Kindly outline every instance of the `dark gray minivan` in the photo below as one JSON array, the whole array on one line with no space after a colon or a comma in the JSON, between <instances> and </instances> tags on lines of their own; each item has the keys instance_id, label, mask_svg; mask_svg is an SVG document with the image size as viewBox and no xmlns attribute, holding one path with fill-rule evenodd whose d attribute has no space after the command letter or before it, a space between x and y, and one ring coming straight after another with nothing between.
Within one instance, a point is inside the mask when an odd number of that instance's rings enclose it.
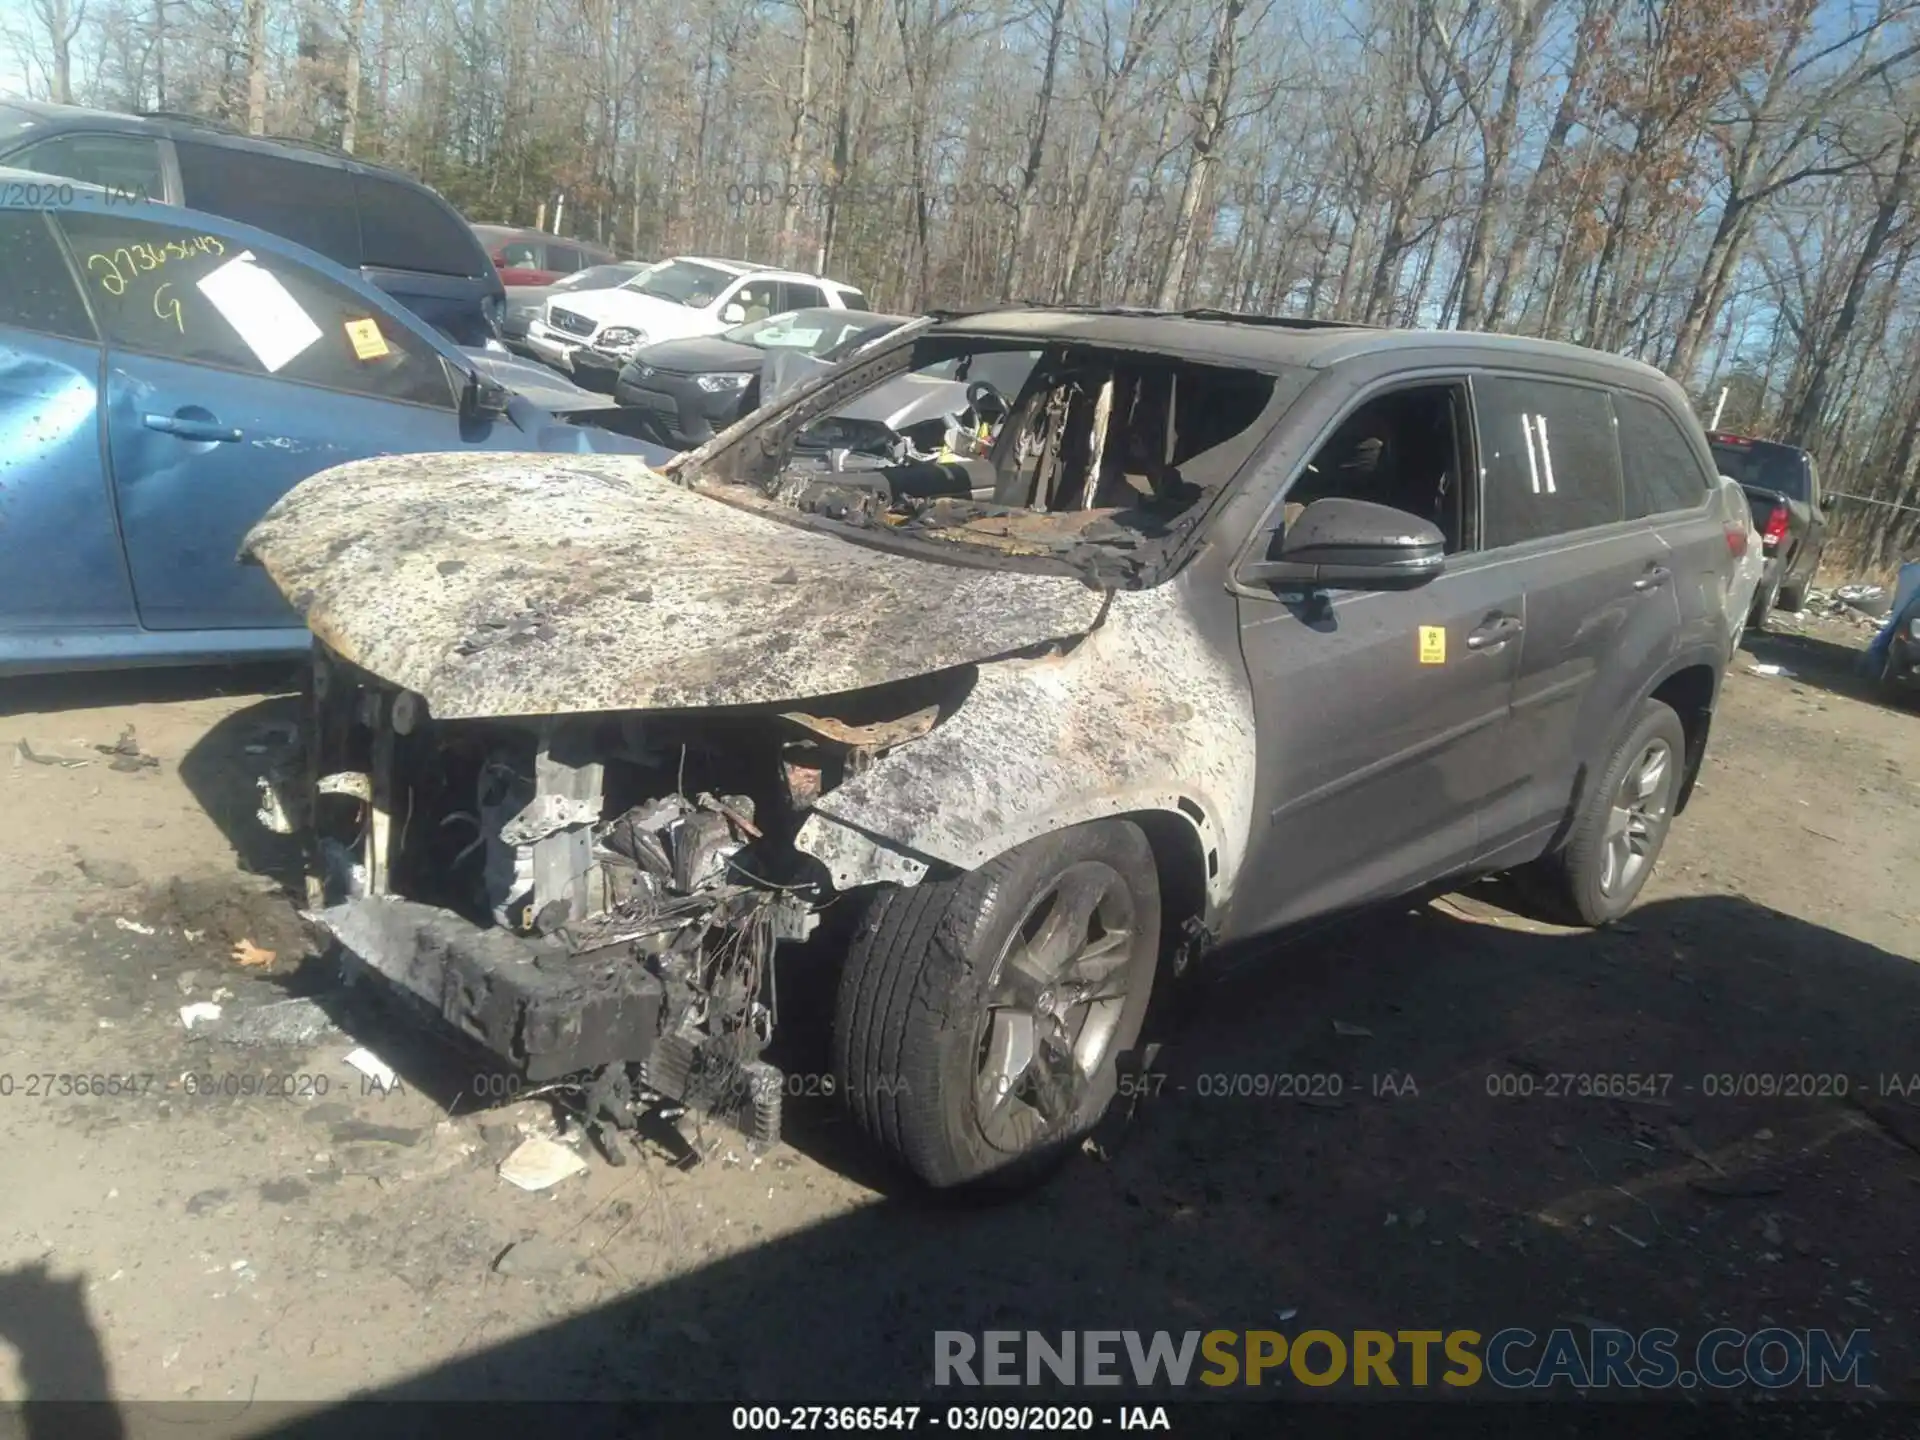
<instances>
[{"instance_id":1,"label":"dark gray minivan","mask_svg":"<svg viewBox=\"0 0 1920 1440\"><path fill-rule=\"evenodd\" d=\"M1679 387L1649 366L1565 345L1481 334L1404 332L1214 314L1018 309L919 320L653 472L617 458L381 459L326 473L280 500L246 541L319 632L308 774L339 780L335 793L289 794L282 810L312 817L315 913L353 956L534 1081L576 1074L617 1120L650 1095L732 1116L760 1141L778 1133L784 1078L762 1055L776 1023L773 986L837 983L833 1084L871 1139L929 1185L1026 1178L1039 1157L1069 1153L1116 1094L1155 985L1230 945L1439 882L1517 868L1565 919L1600 926L1634 903L1698 774L1735 629L1727 581L1749 528L1725 507L1705 437ZM1006 352L1034 356L1011 395L980 378L936 457L862 456L820 438L864 395Z\"/></svg>"},{"instance_id":2,"label":"dark gray minivan","mask_svg":"<svg viewBox=\"0 0 1920 1440\"><path fill-rule=\"evenodd\" d=\"M125 114L18 100L0 101L0 165L97 184L130 202L151 200L211 212L291 239L354 271L463 346L480 346L497 335L504 310L504 286L484 249L457 211L431 188L394 170L300 142L246 135L189 116Z\"/></svg>"}]
</instances>

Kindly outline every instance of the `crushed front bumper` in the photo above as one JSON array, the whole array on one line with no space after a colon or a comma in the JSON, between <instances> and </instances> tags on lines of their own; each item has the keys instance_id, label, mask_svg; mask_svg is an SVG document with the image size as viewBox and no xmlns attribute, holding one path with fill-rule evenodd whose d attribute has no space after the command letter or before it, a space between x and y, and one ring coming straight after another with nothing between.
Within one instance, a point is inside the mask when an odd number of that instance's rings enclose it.
<instances>
[{"instance_id":1,"label":"crushed front bumper","mask_svg":"<svg viewBox=\"0 0 1920 1440\"><path fill-rule=\"evenodd\" d=\"M351 900L315 912L313 918L339 941L344 951L395 988L432 1009L444 1021L536 1083L621 1062L647 1062L665 1022L666 996L661 980L620 952L581 957L561 946L523 938L501 928L483 928L448 910L394 897L375 896Z\"/></svg>"}]
</instances>

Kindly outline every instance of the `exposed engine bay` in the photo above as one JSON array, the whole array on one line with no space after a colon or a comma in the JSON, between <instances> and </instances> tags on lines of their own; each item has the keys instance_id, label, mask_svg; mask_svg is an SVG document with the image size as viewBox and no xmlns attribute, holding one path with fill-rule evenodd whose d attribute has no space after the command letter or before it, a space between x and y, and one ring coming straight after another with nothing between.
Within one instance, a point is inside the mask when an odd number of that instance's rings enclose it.
<instances>
[{"instance_id":1,"label":"exposed engine bay","mask_svg":"<svg viewBox=\"0 0 1920 1440\"><path fill-rule=\"evenodd\" d=\"M762 1058L779 1018L775 951L811 938L836 894L824 865L791 844L814 801L894 747L925 734L964 693L966 677L949 672L833 698L830 714L787 708L448 722L428 720L420 700L317 648L304 777L268 786L262 822L309 838L311 915L355 957L532 1082L573 1081L589 1128L612 1159L604 1127L629 1128L643 1115L692 1109L738 1127L757 1146L778 1141L784 1077Z\"/></svg>"}]
</instances>

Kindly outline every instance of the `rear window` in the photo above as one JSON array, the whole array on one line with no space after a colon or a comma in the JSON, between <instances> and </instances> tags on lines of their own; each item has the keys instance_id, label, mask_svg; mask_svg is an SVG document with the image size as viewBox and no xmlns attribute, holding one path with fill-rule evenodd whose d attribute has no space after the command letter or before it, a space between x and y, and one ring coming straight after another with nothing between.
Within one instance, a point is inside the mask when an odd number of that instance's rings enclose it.
<instances>
[{"instance_id":1,"label":"rear window","mask_svg":"<svg viewBox=\"0 0 1920 1440\"><path fill-rule=\"evenodd\" d=\"M863 293L853 290L841 290L840 295L841 301L845 308L852 310L869 310L869 304Z\"/></svg>"},{"instance_id":2,"label":"rear window","mask_svg":"<svg viewBox=\"0 0 1920 1440\"><path fill-rule=\"evenodd\" d=\"M1703 502L1711 481L1702 469L1695 450L1677 422L1663 407L1637 396L1616 391L1614 401L1620 423L1619 432L1624 470L1627 517L1634 518L1695 508Z\"/></svg>"},{"instance_id":3,"label":"rear window","mask_svg":"<svg viewBox=\"0 0 1920 1440\"><path fill-rule=\"evenodd\" d=\"M461 276L482 276L493 269L474 234L449 206L430 193L375 176L354 175L365 265Z\"/></svg>"},{"instance_id":4,"label":"rear window","mask_svg":"<svg viewBox=\"0 0 1920 1440\"><path fill-rule=\"evenodd\" d=\"M356 214L353 175L345 169L240 148L176 140L176 150L187 205L250 224L303 245L348 268L357 270L361 263L361 238Z\"/></svg>"},{"instance_id":5,"label":"rear window","mask_svg":"<svg viewBox=\"0 0 1920 1440\"><path fill-rule=\"evenodd\" d=\"M1805 501L1810 499L1806 452L1777 443L1717 436L1710 439L1711 449L1720 472L1744 486L1778 492L1794 500Z\"/></svg>"}]
</instances>

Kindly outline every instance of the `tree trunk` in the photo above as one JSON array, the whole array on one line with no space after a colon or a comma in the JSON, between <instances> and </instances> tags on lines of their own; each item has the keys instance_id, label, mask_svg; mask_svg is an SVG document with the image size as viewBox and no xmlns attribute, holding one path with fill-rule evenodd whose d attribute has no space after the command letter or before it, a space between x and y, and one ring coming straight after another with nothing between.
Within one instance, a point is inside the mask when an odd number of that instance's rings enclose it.
<instances>
[{"instance_id":1,"label":"tree trunk","mask_svg":"<svg viewBox=\"0 0 1920 1440\"><path fill-rule=\"evenodd\" d=\"M1015 206L1014 225L1000 291L1003 299L1018 299L1023 282L1024 254L1032 217L1032 196L1043 162L1059 53L1064 33L1068 0L1055 0L1050 19L1040 89L1031 130L1027 155Z\"/></svg>"},{"instance_id":2,"label":"tree trunk","mask_svg":"<svg viewBox=\"0 0 1920 1440\"><path fill-rule=\"evenodd\" d=\"M1226 119L1225 110L1234 80L1238 24L1247 0L1228 0L1210 52L1202 98L1191 148L1191 158L1178 206L1172 236L1156 299L1158 309L1174 309L1187 288L1195 243L1196 218L1209 194L1219 161L1218 148Z\"/></svg>"},{"instance_id":3,"label":"tree trunk","mask_svg":"<svg viewBox=\"0 0 1920 1440\"><path fill-rule=\"evenodd\" d=\"M785 174L782 178L782 202L777 240L778 252L782 264L795 265L799 260L799 239L795 231L798 207L803 183L806 129L812 97L812 78L819 0L801 0L802 32L799 81L792 124L788 139Z\"/></svg>"},{"instance_id":4,"label":"tree trunk","mask_svg":"<svg viewBox=\"0 0 1920 1440\"><path fill-rule=\"evenodd\" d=\"M1789 419L1786 437L1790 443L1809 449L1816 448L1831 370L1851 336L1868 283L1910 189L1913 165L1920 146L1920 117L1906 124L1890 184L1882 196L1864 246L1856 260L1834 323L1828 328L1815 349L1805 390Z\"/></svg>"},{"instance_id":5,"label":"tree trunk","mask_svg":"<svg viewBox=\"0 0 1920 1440\"><path fill-rule=\"evenodd\" d=\"M356 146L360 106L361 51L365 16L365 0L352 0L349 8L343 69L344 107L340 147L350 155Z\"/></svg>"},{"instance_id":6,"label":"tree trunk","mask_svg":"<svg viewBox=\"0 0 1920 1440\"><path fill-rule=\"evenodd\" d=\"M248 129L251 134L260 135L266 132L267 83L267 0L247 0L248 66Z\"/></svg>"},{"instance_id":7,"label":"tree trunk","mask_svg":"<svg viewBox=\"0 0 1920 1440\"><path fill-rule=\"evenodd\" d=\"M1545 0L1523 0L1513 36L1499 106L1492 126L1484 138L1483 190L1468 239L1459 282L1459 313L1461 328L1477 328L1482 324L1483 294L1494 216L1503 205L1513 139L1517 129L1520 97L1526 83L1526 74L1545 9Z\"/></svg>"}]
</instances>

